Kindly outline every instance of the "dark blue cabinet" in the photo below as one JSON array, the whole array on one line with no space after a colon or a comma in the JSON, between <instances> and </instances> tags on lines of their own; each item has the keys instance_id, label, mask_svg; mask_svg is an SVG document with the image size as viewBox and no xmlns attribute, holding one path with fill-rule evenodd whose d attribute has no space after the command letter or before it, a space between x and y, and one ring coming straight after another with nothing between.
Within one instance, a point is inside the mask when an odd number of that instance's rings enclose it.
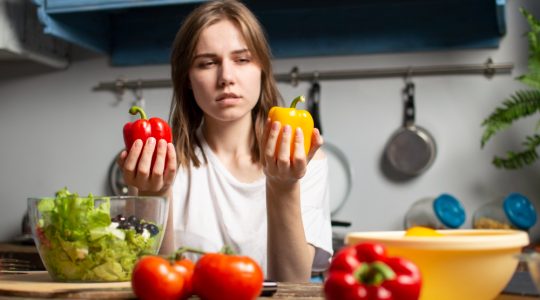
<instances>
[{"instance_id":1,"label":"dark blue cabinet","mask_svg":"<svg viewBox=\"0 0 540 300\"><path fill-rule=\"evenodd\" d=\"M340 1L304 0L271 1L267 0L245 0L245 4L253 10L265 27L275 58L291 57L341 55L372 53L401 52L498 47L500 38L505 34L504 0L344 0ZM109 54L113 65L168 64L171 43L177 30L186 14L203 1L159 0L33 0L38 7L38 16L43 24L45 32L90 49Z\"/></svg>"}]
</instances>

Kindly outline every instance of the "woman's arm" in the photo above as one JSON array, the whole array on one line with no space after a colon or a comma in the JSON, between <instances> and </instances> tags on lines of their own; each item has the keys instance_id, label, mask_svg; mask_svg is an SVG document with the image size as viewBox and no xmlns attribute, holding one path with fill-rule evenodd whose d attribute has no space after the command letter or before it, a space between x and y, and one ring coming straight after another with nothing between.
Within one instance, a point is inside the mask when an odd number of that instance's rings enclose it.
<instances>
[{"instance_id":1,"label":"woman's arm","mask_svg":"<svg viewBox=\"0 0 540 300\"><path fill-rule=\"evenodd\" d=\"M311 269L314 257L315 251L314 247L308 244L306 240L302 218L300 200L300 185L298 182L287 186L267 182L266 188L268 217L268 277L277 281L298 282L304 282L309 281L311 274Z\"/></svg>"},{"instance_id":2,"label":"woman's arm","mask_svg":"<svg viewBox=\"0 0 540 300\"><path fill-rule=\"evenodd\" d=\"M298 128L295 135L295 151L292 160L290 154L290 142L292 137L291 126L284 126L282 136L277 155L274 155L281 126L278 121L272 124L268 123L263 143L264 155L264 168L266 176L266 195L268 223L268 239L267 243L268 261L268 277L276 281L309 282L315 252L315 248L307 242L302 217L300 194L300 179L306 174L307 164L321 146L323 142L318 130L314 130L311 148L307 156L304 152L302 131Z\"/></svg>"}]
</instances>

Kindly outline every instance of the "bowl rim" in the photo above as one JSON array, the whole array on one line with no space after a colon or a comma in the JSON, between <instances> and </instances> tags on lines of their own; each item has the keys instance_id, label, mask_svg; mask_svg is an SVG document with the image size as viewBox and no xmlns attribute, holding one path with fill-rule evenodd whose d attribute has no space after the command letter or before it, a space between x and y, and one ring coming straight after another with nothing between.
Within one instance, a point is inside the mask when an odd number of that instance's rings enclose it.
<instances>
[{"instance_id":1,"label":"bowl rim","mask_svg":"<svg viewBox=\"0 0 540 300\"><path fill-rule=\"evenodd\" d=\"M421 250L495 250L519 248L529 244L529 237L527 232L519 230L493 229L450 229L446 230L436 230L446 236L428 237L404 237L406 231L380 231L352 232L347 234L345 238L345 244L348 245L369 241L381 243L389 247L394 247L407 248Z\"/></svg>"},{"instance_id":2,"label":"bowl rim","mask_svg":"<svg viewBox=\"0 0 540 300\"><path fill-rule=\"evenodd\" d=\"M111 200L116 200L137 199L142 199L140 200L149 199L155 199L157 198L167 200L167 196L143 196L131 195L133 196L128 195L116 196L117 195L111 196L99 196L93 195L92 198L96 200L104 199L107 198ZM31 197L27 197L27 201L32 201L48 199L52 199L53 200L57 198L53 196L44 197L32 196ZM76 198L89 198L91 197L85 196L79 196Z\"/></svg>"}]
</instances>

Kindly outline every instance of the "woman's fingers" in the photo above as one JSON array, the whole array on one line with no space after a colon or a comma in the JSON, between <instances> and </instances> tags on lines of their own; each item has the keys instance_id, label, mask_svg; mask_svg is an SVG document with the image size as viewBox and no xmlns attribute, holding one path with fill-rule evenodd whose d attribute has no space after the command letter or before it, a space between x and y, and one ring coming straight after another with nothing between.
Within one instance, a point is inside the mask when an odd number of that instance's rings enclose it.
<instances>
[{"instance_id":1,"label":"woman's fingers","mask_svg":"<svg viewBox=\"0 0 540 300\"><path fill-rule=\"evenodd\" d=\"M156 139L150 136L146 141L139 160L137 168L136 180L139 184L143 184L147 181L150 176L150 167L152 162L152 158L154 151L156 147Z\"/></svg>"},{"instance_id":2,"label":"woman's fingers","mask_svg":"<svg viewBox=\"0 0 540 300\"><path fill-rule=\"evenodd\" d=\"M117 161L121 167L124 174L124 179L127 184L136 187L139 191L158 192L166 191L172 184L176 174L176 152L173 144L161 139L157 142L155 138L149 137L144 144L140 139L135 141L129 152L124 150L120 154Z\"/></svg>"},{"instance_id":3,"label":"woman's fingers","mask_svg":"<svg viewBox=\"0 0 540 300\"><path fill-rule=\"evenodd\" d=\"M272 123L270 118L267 118L267 119L265 123L264 130L261 142L260 151L261 152L260 155L264 158L264 152L266 148L267 144L267 140L271 129L271 125ZM260 159L264 167L266 163L266 161L265 159Z\"/></svg>"},{"instance_id":4,"label":"woman's fingers","mask_svg":"<svg viewBox=\"0 0 540 300\"><path fill-rule=\"evenodd\" d=\"M154 187L161 187L163 183L163 176L166 158L167 152L167 143L164 139L160 139L157 143L155 150L155 160L153 166L151 166L152 169L150 175L150 185Z\"/></svg>"},{"instance_id":5,"label":"woman's fingers","mask_svg":"<svg viewBox=\"0 0 540 300\"><path fill-rule=\"evenodd\" d=\"M323 137L320 134L319 130L316 127L313 131L311 141L310 151L308 152L307 159L308 163L311 160L317 151L324 143Z\"/></svg>"},{"instance_id":6,"label":"woman's fingers","mask_svg":"<svg viewBox=\"0 0 540 300\"><path fill-rule=\"evenodd\" d=\"M294 143L294 152L292 158L292 163L295 173L300 171L300 174L294 174L298 177L303 176L307 164L304 146L304 137L302 129L299 127L296 129Z\"/></svg>"},{"instance_id":7,"label":"woman's fingers","mask_svg":"<svg viewBox=\"0 0 540 300\"><path fill-rule=\"evenodd\" d=\"M264 149L264 154L266 162L269 166L273 166L275 163L276 146L278 139L281 127L281 123L276 121L272 122L269 130L268 135Z\"/></svg>"},{"instance_id":8,"label":"woman's fingers","mask_svg":"<svg viewBox=\"0 0 540 300\"><path fill-rule=\"evenodd\" d=\"M284 125L281 136L281 140L279 143L279 149L277 155L277 167L282 170L290 167L290 163L291 157L290 149L290 145L292 137L292 129L290 125Z\"/></svg>"},{"instance_id":9,"label":"woman's fingers","mask_svg":"<svg viewBox=\"0 0 540 300\"><path fill-rule=\"evenodd\" d=\"M127 154L123 160L122 169L126 183L131 184L129 185L134 185L134 181L136 176L136 169L140 154L142 150L143 144L142 140L138 139L132 145L130 150ZM122 154L120 158L122 160Z\"/></svg>"},{"instance_id":10,"label":"woman's fingers","mask_svg":"<svg viewBox=\"0 0 540 300\"><path fill-rule=\"evenodd\" d=\"M122 169L123 169L125 162L126 159L128 154L126 150L122 150L124 151L121 151L117 158L117 163L121 170Z\"/></svg>"},{"instance_id":11,"label":"woman's fingers","mask_svg":"<svg viewBox=\"0 0 540 300\"><path fill-rule=\"evenodd\" d=\"M172 185L173 182L175 177L177 168L177 164L176 151L174 146L172 143L168 143L166 148L166 164L164 172L164 183L167 187L168 186Z\"/></svg>"}]
</instances>

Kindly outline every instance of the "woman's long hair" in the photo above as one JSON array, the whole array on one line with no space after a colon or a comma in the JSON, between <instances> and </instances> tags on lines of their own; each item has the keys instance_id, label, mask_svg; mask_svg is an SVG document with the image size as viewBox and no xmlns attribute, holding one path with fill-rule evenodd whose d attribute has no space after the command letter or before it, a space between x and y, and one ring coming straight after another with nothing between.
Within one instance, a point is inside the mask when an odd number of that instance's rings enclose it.
<instances>
[{"instance_id":1,"label":"woman's long hair","mask_svg":"<svg viewBox=\"0 0 540 300\"><path fill-rule=\"evenodd\" d=\"M221 0L206 3L198 7L187 16L177 34L172 47L171 60L171 74L173 86L173 94L169 119L172 127L174 144L176 149L179 166L189 167L191 162L196 168L202 164L195 152L200 145L196 132L203 120L203 112L196 103L189 81L189 72L192 65L196 47L202 31L212 25L222 20L230 20L239 28L247 44L249 50L261 69L261 93L257 103L252 111L252 123L255 138L251 147L253 162L261 162L261 156L259 147L268 113L271 107L277 105L282 101L273 76L271 61L271 52L263 30L253 13L243 4L234 0ZM206 157L203 151L203 157L206 162Z\"/></svg>"}]
</instances>

